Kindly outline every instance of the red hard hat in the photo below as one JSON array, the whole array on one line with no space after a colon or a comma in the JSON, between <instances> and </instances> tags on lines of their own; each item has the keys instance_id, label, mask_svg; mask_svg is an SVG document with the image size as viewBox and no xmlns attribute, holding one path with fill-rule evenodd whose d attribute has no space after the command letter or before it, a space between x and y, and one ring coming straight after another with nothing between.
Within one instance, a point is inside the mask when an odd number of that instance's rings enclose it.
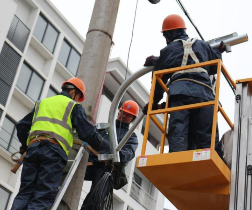
<instances>
[{"instance_id":1,"label":"red hard hat","mask_svg":"<svg viewBox=\"0 0 252 210\"><path fill-rule=\"evenodd\" d=\"M86 90L84 82L80 79L76 77L72 78L71 78L62 84L62 88L67 84L71 84L75 86L82 94L82 96L78 101L78 102L82 102L85 98L85 92Z\"/></svg>"},{"instance_id":2,"label":"red hard hat","mask_svg":"<svg viewBox=\"0 0 252 210\"><path fill-rule=\"evenodd\" d=\"M127 113L134 115L136 117L138 116L139 108L138 104L135 101L129 100L125 102L124 102L122 106L121 106L119 110L120 110Z\"/></svg>"},{"instance_id":3,"label":"red hard hat","mask_svg":"<svg viewBox=\"0 0 252 210\"><path fill-rule=\"evenodd\" d=\"M174 14L168 16L164 19L162 27L162 31L161 32L177 29L184 28L182 29L186 29L185 23L182 17L178 15Z\"/></svg>"}]
</instances>

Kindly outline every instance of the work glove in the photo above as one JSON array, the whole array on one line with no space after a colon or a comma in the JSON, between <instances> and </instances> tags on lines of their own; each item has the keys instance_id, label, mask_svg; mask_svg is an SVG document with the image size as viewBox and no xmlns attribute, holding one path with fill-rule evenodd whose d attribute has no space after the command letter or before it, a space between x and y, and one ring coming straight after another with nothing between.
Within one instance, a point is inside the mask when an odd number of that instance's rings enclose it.
<instances>
[{"instance_id":1,"label":"work glove","mask_svg":"<svg viewBox=\"0 0 252 210\"><path fill-rule=\"evenodd\" d=\"M142 111L144 115L145 114L146 116L148 109L148 107L149 103L147 103L144 107ZM157 110L159 108L158 105L159 104L153 103L152 108L152 110Z\"/></svg>"},{"instance_id":2,"label":"work glove","mask_svg":"<svg viewBox=\"0 0 252 210\"><path fill-rule=\"evenodd\" d=\"M19 154L20 153L22 155L26 152L28 147L27 146L25 143L24 145L20 146Z\"/></svg>"},{"instance_id":3,"label":"work glove","mask_svg":"<svg viewBox=\"0 0 252 210\"><path fill-rule=\"evenodd\" d=\"M226 51L226 46L224 42L222 40L218 48L221 53L224 53L222 52Z\"/></svg>"},{"instance_id":4,"label":"work glove","mask_svg":"<svg viewBox=\"0 0 252 210\"><path fill-rule=\"evenodd\" d=\"M144 65L145 67L154 66L156 62L156 59L157 61L158 57L156 57L152 55L148 57L147 57L145 62Z\"/></svg>"},{"instance_id":5,"label":"work glove","mask_svg":"<svg viewBox=\"0 0 252 210\"><path fill-rule=\"evenodd\" d=\"M115 169L113 173L113 179L114 183L113 188L117 190L121 189L124 186L128 183L127 178L125 174L125 164L123 163L114 163L114 167Z\"/></svg>"}]
</instances>

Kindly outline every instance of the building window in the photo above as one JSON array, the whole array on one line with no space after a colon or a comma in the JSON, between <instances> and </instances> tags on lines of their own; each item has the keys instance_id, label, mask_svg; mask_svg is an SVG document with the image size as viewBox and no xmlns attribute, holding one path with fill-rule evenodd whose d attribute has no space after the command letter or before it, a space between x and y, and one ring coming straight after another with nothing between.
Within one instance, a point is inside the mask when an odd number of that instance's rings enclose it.
<instances>
[{"instance_id":1,"label":"building window","mask_svg":"<svg viewBox=\"0 0 252 210\"><path fill-rule=\"evenodd\" d=\"M17 82L17 87L22 91L29 97L34 101L37 101L40 97L43 87L44 83L44 80L29 66L25 63L24 62Z\"/></svg>"},{"instance_id":2,"label":"building window","mask_svg":"<svg viewBox=\"0 0 252 210\"><path fill-rule=\"evenodd\" d=\"M11 153L18 152L20 148L21 144L18 139L17 134L16 126L15 122L13 122L10 118L6 117L4 120L3 124L0 131L0 145L5 149ZM17 157L21 157L20 156L19 154L15 156L17 156Z\"/></svg>"},{"instance_id":3,"label":"building window","mask_svg":"<svg viewBox=\"0 0 252 210\"><path fill-rule=\"evenodd\" d=\"M134 181L140 186L141 186L142 178L138 175L135 173L134 174Z\"/></svg>"},{"instance_id":4,"label":"building window","mask_svg":"<svg viewBox=\"0 0 252 210\"><path fill-rule=\"evenodd\" d=\"M14 17L11 24L10 28L8 32L7 37L19 50L23 52L29 35L30 31L24 23L16 16L14 16Z\"/></svg>"},{"instance_id":5,"label":"building window","mask_svg":"<svg viewBox=\"0 0 252 210\"><path fill-rule=\"evenodd\" d=\"M47 98L50 97L57 95L58 95L58 93L54 88L50 87L47 94Z\"/></svg>"},{"instance_id":6,"label":"building window","mask_svg":"<svg viewBox=\"0 0 252 210\"><path fill-rule=\"evenodd\" d=\"M6 189L0 185L0 205L1 203L0 208L0 210L7 210L7 206L10 198L11 193Z\"/></svg>"},{"instance_id":7,"label":"building window","mask_svg":"<svg viewBox=\"0 0 252 210\"><path fill-rule=\"evenodd\" d=\"M4 107L5 106L14 78L16 74L16 70L17 70L20 60L21 56L17 53L6 43L4 43L2 50L0 54L0 93L1 91L0 98L0 105L1 103Z\"/></svg>"},{"instance_id":8,"label":"building window","mask_svg":"<svg viewBox=\"0 0 252 210\"><path fill-rule=\"evenodd\" d=\"M62 45L58 60L60 61L62 65L63 65L75 76L76 76L80 60L81 55L65 40L64 40Z\"/></svg>"},{"instance_id":9,"label":"building window","mask_svg":"<svg viewBox=\"0 0 252 210\"><path fill-rule=\"evenodd\" d=\"M2 112L3 112L0 108L0 118L1 120Z\"/></svg>"},{"instance_id":10,"label":"building window","mask_svg":"<svg viewBox=\"0 0 252 210\"><path fill-rule=\"evenodd\" d=\"M129 206L127 206L127 210L135 210Z\"/></svg>"},{"instance_id":11,"label":"building window","mask_svg":"<svg viewBox=\"0 0 252 210\"><path fill-rule=\"evenodd\" d=\"M49 51L53 53L55 48L59 33L55 28L44 16L40 14L40 15L38 18L38 20L34 30L34 35Z\"/></svg>"}]
</instances>

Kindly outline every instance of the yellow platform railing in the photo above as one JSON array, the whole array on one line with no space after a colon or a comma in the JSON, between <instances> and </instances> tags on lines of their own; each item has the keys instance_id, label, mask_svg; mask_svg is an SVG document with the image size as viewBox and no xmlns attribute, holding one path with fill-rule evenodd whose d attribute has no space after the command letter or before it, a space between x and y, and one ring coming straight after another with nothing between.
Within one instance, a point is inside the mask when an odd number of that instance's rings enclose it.
<instances>
[{"instance_id":1,"label":"yellow platform railing","mask_svg":"<svg viewBox=\"0 0 252 210\"><path fill-rule=\"evenodd\" d=\"M236 84L229 74L227 70L220 59L205 62L197 64L188 65L175 68L168 69L157 71L153 73L152 84L150 95L149 104L153 104L153 100L156 83L157 81L167 94L166 104L164 109L152 110L152 106L148 106L148 111L146 117L146 122L143 142L141 155L144 156L146 151L147 140L149 131L150 120L152 120L161 131L162 133L160 145L160 154L163 154L164 150L168 118L168 114L172 112L180 111L190 109L200 108L208 106L214 106L213 120L211 142L211 150L214 150L215 146L215 142L217 122L217 115L219 110L220 112L232 130L233 130L234 126L233 124L219 103L219 97L220 83L221 71L225 75L235 90L236 88ZM182 70L186 70L201 67L212 66L217 65L217 76L216 81L215 100L211 101L193 104L175 107L169 108L168 105L169 94L169 90L166 86L162 80L163 75L172 73L177 72ZM164 114L163 124L161 125L155 116L155 115L159 114Z\"/></svg>"}]
</instances>

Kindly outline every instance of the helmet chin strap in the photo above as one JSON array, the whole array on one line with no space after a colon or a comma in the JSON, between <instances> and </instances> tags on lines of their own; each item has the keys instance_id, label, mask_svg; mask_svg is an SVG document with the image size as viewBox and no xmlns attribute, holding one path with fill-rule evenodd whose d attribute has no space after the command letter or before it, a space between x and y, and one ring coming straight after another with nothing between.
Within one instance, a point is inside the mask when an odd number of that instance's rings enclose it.
<instances>
[{"instance_id":1,"label":"helmet chin strap","mask_svg":"<svg viewBox=\"0 0 252 210\"><path fill-rule=\"evenodd\" d=\"M72 100L75 100L77 94L78 94L76 89L74 88L71 90L75 90L74 95L74 97L72 93L71 95L70 93Z\"/></svg>"},{"instance_id":2,"label":"helmet chin strap","mask_svg":"<svg viewBox=\"0 0 252 210\"><path fill-rule=\"evenodd\" d=\"M73 100L75 100L76 96L78 93L77 89L73 89L75 90L75 94Z\"/></svg>"}]
</instances>

